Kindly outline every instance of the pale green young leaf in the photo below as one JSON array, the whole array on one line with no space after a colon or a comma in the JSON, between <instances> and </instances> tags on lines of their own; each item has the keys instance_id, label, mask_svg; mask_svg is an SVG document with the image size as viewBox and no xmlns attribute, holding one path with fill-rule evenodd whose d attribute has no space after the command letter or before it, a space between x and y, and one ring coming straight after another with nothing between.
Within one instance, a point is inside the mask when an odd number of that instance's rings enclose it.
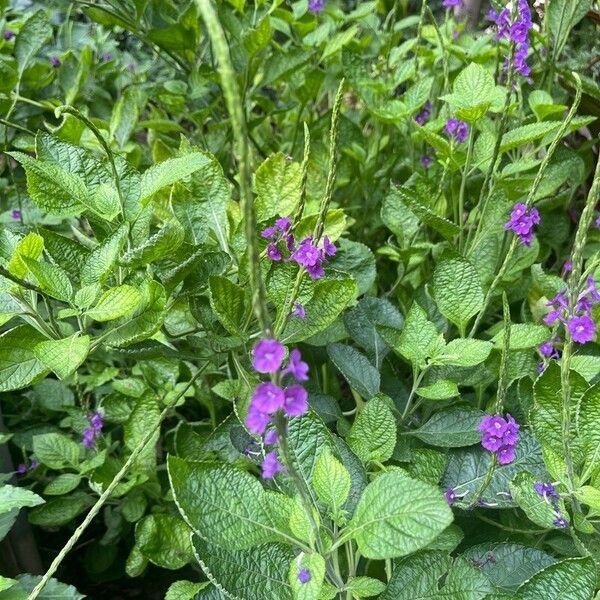
<instances>
[{"instance_id":1,"label":"pale green young leaf","mask_svg":"<svg viewBox=\"0 0 600 600\"><path fill-rule=\"evenodd\" d=\"M551 337L551 332L547 326L531 323L517 323L510 326L510 350L521 350L536 347L546 341ZM504 334L504 329L502 329L492 338L492 342L499 351L503 348Z\"/></svg>"},{"instance_id":2,"label":"pale green young leaf","mask_svg":"<svg viewBox=\"0 0 600 600\"><path fill-rule=\"evenodd\" d=\"M82 284L86 285L98 283L103 283L114 270L118 258L126 242L128 233L128 227L125 223L117 229L87 256L81 268L81 280Z\"/></svg>"},{"instance_id":3,"label":"pale green young leaf","mask_svg":"<svg viewBox=\"0 0 600 600\"><path fill-rule=\"evenodd\" d=\"M350 346L337 343L327 345L327 351L331 360L336 367L342 374L349 384L359 395L365 399L369 399L379 392L380 386L380 376L378 371L361 352Z\"/></svg>"},{"instance_id":4,"label":"pale green young leaf","mask_svg":"<svg viewBox=\"0 0 600 600\"><path fill-rule=\"evenodd\" d=\"M94 307L88 310L85 314L92 319L99 322L109 321L123 317L131 313L138 308L142 301L142 297L139 291L134 287L130 285L121 285L107 290L102 295Z\"/></svg>"},{"instance_id":5,"label":"pale green young leaf","mask_svg":"<svg viewBox=\"0 0 600 600\"><path fill-rule=\"evenodd\" d=\"M30 490L12 485L5 484L0 486L0 513L6 513L15 509L19 509L23 507L33 507L44 503L44 500L39 496Z\"/></svg>"},{"instance_id":6,"label":"pale green young leaf","mask_svg":"<svg viewBox=\"0 0 600 600\"><path fill-rule=\"evenodd\" d=\"M30 63L32 59L41 49L52 34L52 27L44 10L38 10L30 15L21 28L15 42L15 56L18 66L19 76L21 76Z\"/></svg>"},{"instance_id":7,"label":"pale green young leaf","mask_svg":"<svg viewBox=\"0 0 600 600\"><path fill-rule=\"evenodd\" d=\"M70 337L57 340L46 340L37 344L33 349L34 353L38 360L55 373L59 379L64 379L68 377L76 371L78 367L82 365L88 355L90 347L90 339L88 335L82 335L76 334Z\"/></svg>"},{"instance_id":8,"label":"pale green young leaf","mask_svg":"<svg viewBox=\"0 0 600 600\"><path fill-rule=\"evenodd\" d=\"M357 416L347 437L348 444L355 454L366 464L373 461L378 462L385 462L392 456L396 442L396 423L391 407L392 401L384 395L377 395L367 402Z\"/></svg>"},{"instance_id":9,"label":"pale green young leaf","mask_svg":"<svg viewBox=\"0 0 600 600\"><path fill-rule=\"evenodd\" d=\"M352 481L350 474L343 464L336 459L330 451L326 450L321 452L317 460L312 477L312 485L319 500L325 504L331 510L334 515L337 514L346 501L348 497Z\"/></svg>"},{"instance_id":10,"label":"pale green young leaf","mask_svg":"<svg viewBox=\"0 0 600 600\"><path fill-rule=\"evenodd\" d=\"M390 471L379 476L367 486L361 498L348 528L347 536L355 540L362 555L367 558L376 559L383 559L404 556L425 547L431 542L452 522L453 516L450 508L438 489L422 482L408 477L398 471Z\"/></svg>"},{"instance_id":11,"label":"pale green young leaf","mask_svg":"<svg viewBox=\"0 0 600 600\"><path fill-rule=\"evenodd\" d=\"M328 41L321 56L321 61L334 55L340 51L343 47L352 41L360 30L359 25L353 24L352 26L345 30L334 34Z\"/></svg>"},{"instance_id":12,"label":"pale green young leaf","mask_svg":"<svg viewBox=\"0 0 600 600\"><path fill-rule=\"evenodd\" d=\"M27 325L20 325L0 335L0 391L9 391L26 387L42 379L48 372L47 368L36 356L34 352L35 346L46 339L41 333Z\"/></svg>"},{"instance_id":13,"label":"pale green young leaf","mask_svg":"<svg viewBox=\"0 0 600 600\"><path fill-rule=\"evenodd\" d=\"M0 576L0 592L2 592L10 588L16 584L18 582L14 579L12 579L2 576Z\"/></svg>"},{"instance_id":14,"label":"pale green young leaf","mask_svg":"<svg viewBox=\"0 0 600 600\"><path fill-rule=\"evenodd\" d=\"M436 362L446 365L464 367L472 367L482 363L487 359L493 347L491 342L474 339L464 339L458 338L449 342L444 349L442 354L436 357Z\"/></svg>"},{"instance_id":15,"label":"pale green young leaf","mask_svg":"<svg viewBox=\"0 0 600 600\"><path fill-rule=\"evenodd\" d=\"M207 582L196 583L186 580L180 580L171 584L165 595L165 600L194 600L200 591L207 588L211 583Z\"/></svg>"},{"instance_id":16,"label":"pale green young leaf","mask_svg":"<svg viewBox=\"0 0 600 600\"><path fill-rule=\"evenodd\" d=\"M116 216L121 212L121 205L119 196L114 184L102 183L95 190L87 199L86 206L95 213L102 218L109 221L113 221Z\"/></svg>"},{"instance_id":17,"label":"pale green young leaf","mask_svg":"<svg viewBox=\"0 0 600 600\"><path fill-rule=\"evenodd\" d=\"M113 109L110 124L110 136L115 139L120 148L123 148L129 139L135 128L139 115L138 105L139 101L139 88L132 86L124 90L118 100Z\"/></svg>"},{"instance_id":18,"label":"pale green young leaf","mask_svg":"<svg viewBox=\"0 0 600 600\"><path fill-rule=\"evenodd\" d=\"M37 280L40 289L52 297L65 302L69 302L72 298L73 292L72 284L68 275L63 269L55 265L46 262L42 262L29 257L22 255L21 259L28 269Z\"/></svg>"},{"instance_id":19,"label":"pale green young leaf","mask_svg":"<svg viewBox=\"0 0 600 600\"><path fill-rule=\"evenodd\" d=\"M458 396L459 392L458 385L453 381L445 379L440 379L425 386L419 387L416 392L420 397L430 400L446 400Z\"/></svg>"},{"instance_id":20,"label":"pale green young leaf","mask_svg":"<svg viewBox=\"0 0 600 600\"><path fill-rule=\"evenodd\" d=\"M300 200L301 184L301 171L300 164L287 158L282 152L278 152L265 160L256 170L254 185L257 196L255 203L257 219L260 223L277 215L284 216L293 214Z\"/></svg>"},{"instance_id":21,"label":"pale green young leaf","mask_svg":"<svg viewBox=\"0 0 600 600\"><path fill-rule=\"evenodd\" d=\"M79 484L81 480L81 475L70 473L62 473L48 483L44 489L44 495L64 495L74 490Z\"/></svg>"},{"instance_id":22,"label":"pale green young leaf","mask_svg":"<svg viewBox=\"0 0 600 600\"><path fill-rule=\"evenodd\" d=\"M7 266L7 270L13 275L22 279L28 274L29 268L23 259L28 258L36 261L42 254L44 246L44 241L42 237L36 233L32 232L22 238L17 244Z\"/></svg>"},{"instance_id":23,"label":"pale green young leaf","mask_svg":"<svg viewBox=\"0 0 600 600\"><path fill-rule=\"evenodd\" d=\"M245 294L243 288L237 285L225 277L216 275L209 278L209 295L211 306L223 326L231 333L235 335L244 335L243 331L245 320L246 309L245 304Z\"/></svg>"},{"instance_id":24,"label":"pale green young leaf","mask_svg":"<svg viewBox=\"0 0 600 600\"><path fill-rule=\"evenodd\" d=\"M298 495L294 499L289 516L289 528L295 537L311 546L315 543L315 532L301 499ZM317 512L313 510L313 517L316 523L319 523L319 516Z\"/></svg>"},{"instance_id":25,"label":"pale green young leaf","mask_svg":"<svg viewBox=\"0 0 600 600\"><path fill-rule=\"evenodd\" d=\"M385 591L387 585L380 580L372 577L359 576L350 578L348 582L347 589L349 591L357 598L367 598L377 596Z\"/></svg>"},{"instance_id":26,"label":"pale green young leaf","mask_svg":"<svg viewBox=\"0 0 600 600\"><path fill-rule=\"evenodd\" d=\"M449 448L473 445L481 441L481 434L478 429L480 423L484 415L481 411L477 410L460 408L454 408L449 410L437 412L423 425L410 433L430 445Z\"/></svg>"},{"instance_id":27,"label":"pale green young leaf","mask_svg":"<svg viewBox=\"0 0 600 600\"><path fill-rule=\"evenodd\" d=\"M155 233L146 239L142 244L131 249L124 253L119 262L127 267L134 268L141 267L157 260L166 258L182 244L184 239L185 233L183 228L177 220L173 219L163 223L162 227Z\"/></svg>"},{"instance_id":28,"label":"pale green young leaf","mask_svg":"<svg viewBox=\"0 0 600 600\"><path fill-rule=\"evenodd\" d=\"M324 559L321 555L316 553L306 554L302 553L292 561L289 571L289 580L293 595L294 600L319 600L321 591L325 577L326 568ZM298 576L301 570L307 570L310 575L310 580L304 583L300 581Z\"/></svg>"},{"instance_id":29,"label":"pale green young leaf","mask_svg":"<svg viewBox=\"0 0 600 600\"><path fill-rule=\"evenodd\" d=\"M38 460L44 465L52 469L73 468L79 464L81 453L81 446L70 438L63 434L59 433L46 433L33 436L33 446L34 452Z\"/></svg>"}]
</instances>

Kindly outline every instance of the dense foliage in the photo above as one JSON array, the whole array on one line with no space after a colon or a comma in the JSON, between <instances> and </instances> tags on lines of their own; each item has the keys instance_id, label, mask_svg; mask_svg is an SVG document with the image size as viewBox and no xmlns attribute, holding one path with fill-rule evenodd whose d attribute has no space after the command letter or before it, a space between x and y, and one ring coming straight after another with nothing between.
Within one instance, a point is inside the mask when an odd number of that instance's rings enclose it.
<instances>
[{"instance_id":1,"label":"dense foliage","mask_svg":"<svg viewBox=\"0 0 600 600\"><path fill-rule=\"evenodd\" d=\"M591 0L476 2L465 0L152 0L0 1L0 463L0 600L145 597L172 600L416 600L600 599L600 294L600 168L598 164L600 120L600 6Z\"/></svg>"}]
</instances>

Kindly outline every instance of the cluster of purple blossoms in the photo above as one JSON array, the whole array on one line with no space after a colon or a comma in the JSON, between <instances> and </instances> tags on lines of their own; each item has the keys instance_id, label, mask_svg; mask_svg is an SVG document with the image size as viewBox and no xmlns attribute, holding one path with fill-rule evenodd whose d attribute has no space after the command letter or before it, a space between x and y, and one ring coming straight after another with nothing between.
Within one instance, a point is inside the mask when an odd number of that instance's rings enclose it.
<instances>
[{"instance_id":1,"label":"cluster of purple blossoms","mask_svg":"<svg viewBox=\"0 0 600 600\"><path fill-rule=\"evenodd\" d=\"M443 0L442 5L445 8L449 8L462 7L463 5L463 0Z\"/></svg>"},{"instance_id":2,"label":"cluster of purple blossoms","mask_svg":"<svg viewBox=\"0 0 600 600\"><path fill-rule=\"evenodd\" d=\"M546 341L538 346L538 350L543 359L538 365L537 369L538 373L542 373L545 369L549 361L553 359L557 360L561 358L561 353L556 349L555 344L560 343L561 339L558 337L554 339Z\"/></svg>"},{"instance_id":3,"label":"cluster of purple blossoms","mask_svg":"<svg viewBox=\"0 0 600 600\"><path fill-rule=\"evenodd\" d=\"M571 311L566 289L561 290L546 305L553 309L544 317L544 322L549 325L553 325L559 321L565 324L574 342L582 344L593 340L596 330L595 323L591 315L593 306L600 301L600 293L598 290L593 276L587 277L587 286L579 295L573 311Z\"/></svg>"},{"instance_id":4,"label":"cluster of purple blossoms","mask_svg":"<svg viewBox=\"0 0 600 600\"><path fill-rule=\"evenodd\" d=\"M290 260L305 268L312 279L320 279L325 275L324 266L330 256L335 255L337 249L327 236L324 237L321 247L313 241L313 236L308 236L296 245L291 229L292 224L288 216L276 220L274 225L265 229L261 233L262 237L269 240L266 253L271 260L278 262L284 260L282 249L283 245L288 250ZM305 314L303 307L293 313L297 316L304 318Z\"/></svg>"},{"instance_id":5,"label":"cluster of purple blossoms","mask_svg":"<svg viewBox=\"0 0 600 600\"><path fill-rule=\"evenodd\" d=\"M7 30L3 32L3 38L5 41L9 41L13 39L14 38L16 34L12 31L11 30Z\"/></svg>"},{"instance_id":6,"label":"cluster of purple blossoms","mask_svg":"<svg viewBox=\"0 0 600 600\"><path fill-rule=\"evenodd\" d=\"M309 0L308 5L308 10L312 13L314 14L322 12L325 8L326 0Z\"/></svg>"},{"instance_id":7,"label":"cluster of purple blossoms","mask_svg":"<svg viewBox=\"0 0 600 600\"><path fill-rule=\"evenodd\" d=\"M25 463L19 463L21 464L17 465L16 472L19 475L25 475L28 471L32 471L38 467L40 463L37 460L33 459L28 467Z\"/></svg>"},{"instance_id":8,"label":"cluster of purple blossoms","mask_svg":"<svg viewBox=\"0 0 600 600\"><path fill-rule=\"evenodd\" d=\"M523 77L529 77L530 73L530 68L527 61L530 45L529 33L533 26L532 14L527 0L518 0L517 5L517 11L515 20L511 22L511 10L507 6L498 13L492 9L488 14L488 17L496 22L497 29L496 39L508 39L515 44L514 65L516 72Z\"/></svg>"},{"instance_id":9,"label":"cluster of purple blossoms","mask_svg":"<svg viewBox=\"0 0 600 600\"><path fill-rule=\"evenodd\" d=\"M519 238L520 243L528 247L531 246L533 238L533 226L540 224L540 216L538 211L535 207L527 208L526 204L518 203L513 206L509 221L503 226L507 230L512 230Z\"/></svg>"},{"instance_id":10,"label":"cluster of purple blossoms","mask_svg":"<svg viewBox=\"0 0 600 600\"><path fill-rule=\"evenodd\" d=\"M302 385L294 384L283 387L277 384L288 374L298 382L308 380L308 364L302 360L300 351L296 349L290 352L288 364L285 368L281 369L285 354L285 347L278 341L274 339L264 339L257 343L253 350L252 361L253 368L259 373L270 374L274 380L258 384L252 395L245 423L251 433L258 435L264 435L263 441L266 446L275 446L279 440L276 432L272 430L267 432L273 416L281 411L286 417L296 417L305 414L308 409L308 393ZM276 451L272 450L266 454L262 466L262 476L266 479L270 479L280 472L284 472L285 468L280 462Z\"/></svg>"},{"instance_id":11,"label":"cluster of purple blossoms","mask_svg":"<svg viewBox=\"0 0 600 600\"><path fill-rule=\"evenodd\" d=\"M554 509L556 518L553 522L554 525L559 528L564 528L568 527L568 523L565 518L561 515L558 504L560 497L556 490L555 486L552 483L536 482L533 486L536 493L541 496L547 501L551 503Z\"/></svg>"},{"instance_id":12,"label":"cluster of purple blossoms","mask_svg":"<svg viewBox=\"0 0 600 600\"><path fill-rule=\"evenodd\" d=\"M420 112L416 115L415 120L419 125L423 126L431 116L432 108L432 104L429 100L423 106Z\"/></svg>"},{"instance_id":13,"label":"cluster of purple blossoms","mask_svg":"<svg viewBox=\"0 0 600 600\"><path fill-rule=\"evenodd\" d=\"M511 415L508 414L506 419L499 415L492 416L487 414L482 420L479 427L479 431L482 432L482 447L495 454L499 464L504 465L512 463L515 458L515 448L519 439L519 426Z\"/></svg>"},{"instance_id":14,"label":"cluster of purple blossoms","mask_svg":"<svg viewBox=\"0 0 600 600\"><path fill-rule=\"evenodd\" d=\"M450 118L447 122L444 129L447 135L459 143L463 143L467 140L469 133L469 127L466 123L455 118Z\"/></svg>"},{"instance_id":15,"label":"cluster of purple blossoms","mask_svg":"<svg viewBox=\"0 0 600 600\"><path fill-rule=\"evenodd\" d=\"M104 423L102 416L99 412L95 411L87 416L90 427L85 428L83 433L82 444L88 449L92 450L96 448L95 439L100 436L101 436Z\"/></svg>"}]
</instances>

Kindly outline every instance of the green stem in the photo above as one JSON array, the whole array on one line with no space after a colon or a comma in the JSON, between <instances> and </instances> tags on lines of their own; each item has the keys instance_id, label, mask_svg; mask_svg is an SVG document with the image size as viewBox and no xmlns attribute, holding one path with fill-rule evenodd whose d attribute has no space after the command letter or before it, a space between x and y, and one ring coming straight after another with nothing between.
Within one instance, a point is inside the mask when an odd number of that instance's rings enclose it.
<instances>
[{"instance_id":1,"label":"green stem","mask_svg":"<svg viewBox=\"0 0 600 600\"><path fill-rule=\"evenodd\" d=\"M466 182L472 157L474 144L474 138L475 138L472 125L469 129L469 137L466 160L462 173L458 204L458 216L459 220L458 224L460 229L459 232L459 252L462 252L463 247L464 225L464 197L466 186Z\"/></svg>"}]
</instances>

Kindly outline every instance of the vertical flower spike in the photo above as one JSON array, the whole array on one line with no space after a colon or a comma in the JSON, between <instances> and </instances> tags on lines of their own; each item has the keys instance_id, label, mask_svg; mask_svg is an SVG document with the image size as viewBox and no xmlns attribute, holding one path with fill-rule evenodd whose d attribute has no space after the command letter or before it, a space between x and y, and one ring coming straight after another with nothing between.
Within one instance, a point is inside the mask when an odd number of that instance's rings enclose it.
<instances>
[{"instance_id":1,"label":"vertical flower spike","mask_svg":"<svg viewBox=\"0 0 600 600\"><path fill-rule=\"evenodd\" d=\"M513 206L509 221L503 226L507 230L512 230L519 238L520 243L530 248L533 238L533 226L540 224L540 216L538 211L535 207L529 208L524 204L518 203Z\"/></svg>"},{"instance_id":2,"label":"vertical flower spike","mask_svg":"<svg viewBox=\"0 0 600 600\"><path fill-rule=\"evenodd\" d=\"M273 339L265 339L257 343L253 350L253 356L252 363L255 370L261 373L275 373L280 367L285 354L285 348L281 343Z\"/></svg>"},{"instance_id":3,"label":"vertical flower spike","mask_svg":"<svg viewBox=\"0 0 600 600\"><path fill-rule=\"evenodd\" d=\"M445 130L448 136L454 139L458 143L463 143L467 140L469 132L469 127L466 123L455 118L450 118L447 122L445 126Z\"/></svg>"},{"instance_id":4,"label":"vertical flower spike","mask_svg":"<svg viewBox=\"0 0 600 600\"><path fill-rule=\"evenodd\" d=\"M482 432L482 447L495 455L500 465L511 464L515 458L515 448L519 439L519 426L511 415L507 415L506 419L499 415L492 416L487 414L482 420L479 427L479 431Z\"/></svg>"},{"instance_id":5,"label":"vertical flower spike","mask_svg":"<svg viewBox=\"0 0 600 600\"><path fill-rule=\"evenodd\" d=\"M285 467L279 462L277 452L275 451L271 451L266 454L264 460L262 464L262 477L265 479L272 479L277 473L281 473L285 472Z\"/></svg>"}]
</instances>

